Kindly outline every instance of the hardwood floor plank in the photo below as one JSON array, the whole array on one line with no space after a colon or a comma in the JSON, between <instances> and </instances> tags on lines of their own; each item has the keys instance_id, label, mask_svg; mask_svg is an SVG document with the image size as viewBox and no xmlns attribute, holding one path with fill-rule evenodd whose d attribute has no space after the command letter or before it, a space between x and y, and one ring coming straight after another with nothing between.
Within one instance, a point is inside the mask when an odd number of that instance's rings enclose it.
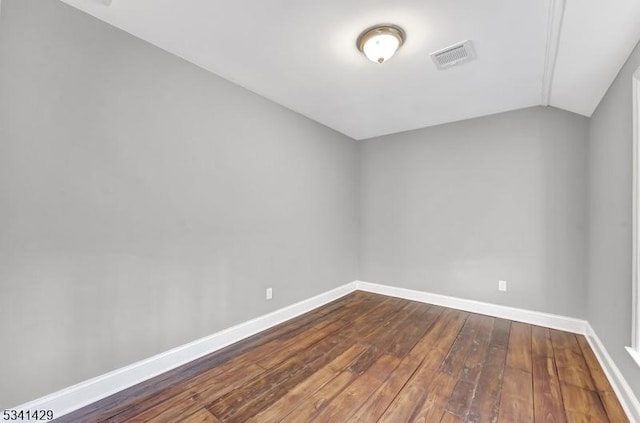
<instances>
[{"instance_id":1,"label":"hardwood floor plank","mask_svg":"<svg viewBox=\"0 0 640 423\"><path fill-rule=\"evenodd\" d=\"M534 417L536 423L557 423L566 422L564 407L556 366L553 358L542 355L533 358L533 379L534 401Z\"/></svg>"},{"instance_id":2,"label":"hardwood floor plank","mask_svg":"<svg viewBox=\"0 0 640 423\"><path fill-rule=\"evenodd\" d=\"M550 330L554 353L554 355L559 377L562 383L574 385L588 390L595 391L595 387L590 373L575 335L565 332L554 330Z\"/></svg>"},{"instance_id":3,"label":"hardwood floor plank","mask_svg":"<svg viewBox=\"0 0 640 423\"><path fill-rule=\"evenodd\" d=\"M263 332L55 420L59 422L209 423L248 422L388 422L452 423L471 422L535 423L564 422L629 422L586 338L573 334L407 300L363 292L355 292Z\"/></svg>"},{"instance_id":4,"label":"hardwood floor plank","mask_svg":"<svg viewBox=\"0 0 640 423\"><path fill-rule=\"evenodd\" d=\"M348 365L366 350L366 347L360 344L355 344L324 367L293 388L276 402L247 420L247 422L253 422L258 423L270 421L275 421L289 414L304 401L346 369Z\"/></svg>"},{"instance_id":5,"label":"hardwood floor plank","mask_svg":"<svg viewBox=\"0 0 640 423\"><path fill-rule=\"evenodd\" d=\"M512 422L534 422L534 415L532 347L532 326L522 323L512 322L502 390L500 402L499 421Z\"/></svg>"},{"instance_id":6,"label":"hardwood floor plank","mask_svg":"<svg viewBox=\"0 0 640 423\"><path fill-rule=\"evenodd\" d=\"M498 421L505 422L517 422L521 423L534 422L534 407L533 384L533 378L532 374L513 367L507 366L504 374Z\"/></svg>"},{"instance_id":7,"label":"hardwood floor plank","mask_svg":"<svg viewBox=\"0 0 640 423\"><path fill-rule=\"evenodd\" d=\"M380 327L386 324L398 311L407 306L407 302L400 299L390 298L366 313L358 316L352 320L350 327L345 330L341 331L343 337L350 340L355 343L365 343L365 340L373 333L380 333Z\"/></svg>"},{"instance_id":8,"label":"hardwood floor plank","mask_svg":"<svg viewBox=\"0 0 640 423\"><path fill-rule=\"evenodd\" d=\"M464 325L458 334L445 359L441 367L440 371L446 374L451 375L457 378L466 360L474 345L474 341L478 327L481 321L481 316L474 314L469 316Z\"/></svg>"},{"instance_id":9,"label":"hardwood floor plank","mask_svg":"<svg viewBox=\"0 0 640 423\"><path fill-rule=\"evenodd\" d=\"M167 393L160 396L161 400L156 396L142 401L105 420L109 423L117 423L128 422L135 419L142 421L148 421L154 418L161 420L167 415L186 415L205 406L200 400L198 391L207 392L211 391L223 394L240 386L264 372L258 365L251 365L231 369L206 381L199 379L199 383L191 383L167 389ZM185 410L188 406L189 410Z\"/></svg>"},{"instance_id":10,"label":"hardwood floor plank","mask_svg":"<svg viewBox=\"0 0 640 423\"><path fill-rule=\"evenodd\" d=\"M329 334L346 327L349 324L341 320L325 326L321 329L310 328L305 335L292 338L286 342L281 343L274 351L264 351L264 356L258 359L256 364L265 369L269 369L274 367L288 358L294 355L298 352L307 349L324 338Z\"/></svg>"},{"instance_id":11,"label":"hardwood floor plank","mask_svg":"<svg viewBox=\"0 0 640 423\"><path fill-rule=\"evenodd\" d=\"M250 375L243 375L243 369L259 367L252 363L261 357L260 353L268 352L277 357L294 355L295 350L283 353L277 347L275 352L271 348L273 341L264 345L265 350L251 350L229 361L218 369L230 369L230 373L215 374L215 370L211 370L184 384L178 385L161 395L162 401L158 401L158 396L154 397L149 401L143 401L135 407L131 407L123 412L109 419L109 423L125 422L133 416L148 421L155 419L159 421L170 420L190 412L195 408L205 405L217 395L224 395L259 375L265 371L255 371ZM323 331L313 330L312 337L316 338L316 333L320 333L325 337L331 333L331 329L337 330L340 326L332 328L327 328ZM242 384L233 384L225 382L229 380L240 380ZM171 405L180 403L181 407Z\"/></svg>"},{"instance_id":12,"label":"hardwood floor plank","mask_svg":"<svg viewBox=\"0 0 640 423\"><path fill-rule=\"evenodd\" d=\"M523 323L513 322L511 326L511 333L508 346L507 367L518 369L531 374L532 372L532 337L531 326Z\"/></svg>"},{"instance_id":13,"label":"hardwood floor plank","mask_svg":"<svg viewBox=\"0 0 640 423\"><path fill-rule=\"evenodd\" d=\"M415 355L407 355L401 362L396 370L391 375L367 400L348 421L353 422L367 423L376 421L382 416L393 400L422 363L422 358Z\"/></svg>"},{"instance_id":14,"label":"hardwood floor plank","mask_svg":"<svg viewBox=\"0 0 640 423\"><path fill-rule=\"evenodd\" d=\"M472 314L467 320L450 350L441 367L440 372L457 378L457 382L444 409L449 413L464 419L469 413L472 402L476 394L476 387L479 382L479 378L482 372L482 366L472 369L478 372L478 377L470 373L470 369L466 367L471 355L483 350L482 362L485 363L487 350L491 337L491 330L493 326L493 318L489 325L485 316ZM479 338L481 343L478 343Z\"/></svg>"},{"instance_id":15,"label":"hardwood floor plank","mask_svg":"<svg viewBox=\"0 0 640 423\"><path fill-rule=\"evenodd\" d=\"M445 411L441 419L440 418L440 423L464 423L465 419L449 412Z\"/></svg>"},{"instance_id":16,"label":"hardwood floor plank","mask_svg":"<svg viewBox=\"0 0 640 423\"><path fill-rule=\"evenodd\" d=\"M569 384L586 389L592 391L596 391L595 387L592 380L590 372L586 369L580 368L576 366L566 367L558 366L558 372L561 383Z\"/></svg>"},{"instance_id":17,"label":"hardwood floor plank","mask_svg":"<svg viewBox=\"0 0 640 423\"><path fill-rule=\"evenodd\" d=\"M339 337L327 337L312 348L300 352L256 378L245 384L241 389L237 389L212 401L206 408L222 421L245 421L281 397L285 395L287 391L325 365L348 348L348 344L340 341Z\"/></svg>"},{"instance_id":18,"label":"hardwood floor plank","mask_svg":"<svg viewBox=\"0 0 640 423\"><path fill-rule=\"evenodd\" d=\"M598 393L601 401L605 409L607 415L609 419L612 423L628 423L629 420L624 411L621 405L619 400L613 391L603 391Z\"/></svg>"},{"instance_id":19,"label":"hardwood floor plank","mask_svg":"<svg viewBox=\"0 0 640 423\"><path fill-rule=\"evenodd\" d=\"M499 318L496 318L494 324L492 334L490 340L490 346L494 346L502 348L506 350L508 347L510 335L511 326L512 322L511 321Z\"/></svg>"},{"instance_id":20,"label":"hardwood floor plank","mask_svg":"<svg viewBox=\"0 0 640 423\"><path fill-rule=\"evenodd\" d=\"M398 329L424 311L426 305L422 304L409 302L395 312L387 315L384 321L379 322L371 332L359 339L360 342L378 347L382 352L386 349L395 337Z\"/></svg>"},{"instance_id":21,"label":"hardwood floor plank","mask_svg":"<svg viewBox=\"0 0 640 423\"><path fill-rule=\"evenodd\" d=\"M401 328L407 329L410 326L406 322L415 322L416 318L423 314L425 310L428 306L418 303L408 303L406 306L399 309L394 313L388 314L384 321L382 322L365 336L359 339L359 341L371 346L368 352L362 355L360 359L351 366L349 370L356 373L361 374L387 350L389 346L393 346L398 338L398 333L402 334Z\"/></svg>"},{"instance_id":22,"label":"hardwood floor plank","mask_svg":"<svg viewBox=\"0 0 640 423\"><path fill-rule=\"evenodd\" d=\"M357 378L357 375L348 371L344 371L325 385L311 396L301 403L290 413L282 418L281 423L297 423L309 421L316 415L321 412L332 399L348 386L351 382Z\"/></svg>"},{"instance_id":23,"label":"hardwood floor plank","mask_svg":"<svg viewBox=\"0 0 640 423\"><path fill-rule=\"evenodd\" d=\"M473 346L471 351L467 357L460 375L459 374L459 379L476 384L480 375L488 348L495 319L487 316L480 316L480 322L473 342Z\"/></svg>"},{"instance_id":24,"label":"hardwood floor plank","mask_svg":"<svg viewBox=\"0 0 640 423\"><path fill-rule=\"evenodd\" d=\"M627 423L629 420L625 413L619 400L615 394L612 387L609 382L596 357L584 336L577 336L577 339L590 372L596 389L608 417L611 422L616 422Z\"/></svg>"},{"instance_id":25,"label":"hardwood floor plank","mask_svg":"<svg viewBox=\"0 0 640 423\"><path fill-rule=\"evenodd\" d=\"M610 423L604 407L597 393L574 385L561 383L561 388L564 405L568 423L586 421L604 423Z\"/></svg>"},{"instance_id":26,"label":"hardwood floor plank","mask_svg":"<svg viewBox=\"0 0 640 423\"><path fill-rule=\"evenodd\" d=\"M428 330L422 338L409 353L412 354L424 355L435 349L440 351L446 355L469 315L469 313L448 309L439 315L436 321Z\"/></svg>"},{"instance_id":27,"label":"hardwood floor plank","mask_svg":"<svg viewBox=\"0 0 640 423\"><path fill-rule=\"evenodd\" d=\"M367 350L356 360L348 366L348 371L360 375L364 373L382 354L382 350L378 347L374 345L368 345Z\"/></svg>"},{"instance_id":28,"label":"hardwood floor plank","mask_svg":"<svg viewBox=\"0 0 640 423\"><path fill-rule=\"evenodd\" d=\"M405 319L405 321L395 329L395 332L391 338L387 340L386 347L382 350L386 353L391 354L397 357L402 358L407 355L410 351L424 335L442 312L444 308L435 306L424 307L424 305L417 305L415 313Z\"/></svg>"},{"instance_id":29,"label":"hardwood floor plank","mask_svg":"<svg viewBox=\"0 0 640 423\"><path fill-rule=\"evenodd\" d=\"M290 377L300 377L298 373L287 374L285 369L295 360L291 358L281 365L267 371L263 370L250 379L246 379L240 384L230 384L227 377L212 385L195 385L189 390L164 403L149 409L136 416L144 421L157 422L171 421L191 412L200 407L206 406L220 397L228 397L239 391L241 387L251 386L255 390L255 386L267 380L271 381L279 377L283 379ZM311 361L335 347L340 338L327 336L313 347L300 354ZM167 408L167 403L173 405Z\"/></svg>"},{"instance_id":30,"label":"hardwood floor plank","mask_svg":"<svg viewBox=\"0 0 640 423\"><path fill-rule=\"evenodd\" d=\"M601 391L614 392L598 361L584 336L578 336L577 340L590 373L597 391Z\"/></svg>"},{"instance_id":31,"label":"hardwood floor plank","mask_svg":"<svg viewBox=\"0 0 640 423\"><path fill-rule=\"evenodd\" d=\"M178 384L144 401L140 401L136 406L130 407L107 420L111 423L125 422L133 416L149 420L157 416L164 415L168 408L172 408L171 403L194 403L194 398L198 398L199 391L209 394L213 392L223 394L238 387L254 377L264 372L263 368L253 363L264 354L274 353L273 349L279 349L280 345L271 341L263 345L259 355L256 350L251 350L240 355L213 369L207 371L198 376L183 383ZM239 381L243 383L227 383L228 380ZM245 370L251 370L251 373L245 374ZM177 414L176 409L171 412Z\"/></svg>"},{"instance_id":32,"label":"hardwood floor plank","mask_svg":"<svg viewBox=\"0 0 640 423\"><path fill-rule=\"evenodd\" d=\"M381 386L400 363L400 359L392 355L383 355L359 377L352 382L349 386L333 398L320 413L315 416L312 421L327 422L342 422L347 421L364 402Z\"/></svg>"},{"instance_id":33,"label":"hardwood floor plank","mask_svg":"<svg viewBox=\"0 0 640 423\"><path fill-rule=\"evenodd\" d=\"M381 417L379 422L405 422L410 420L414 413L426 399L427 392L433 382L430 376L437 372L445 358L444 352L436 348L432 348L429 352L422 356L424 358L418 369L414 373L390 404ZM407 357L415 357L416 355L410 355ZM448 377L453 380L454 378Z\"/></svg>"},{"instance_id":34,"label":"hardwood floor plank","mask_svg":"<svg viewBox=\"0 0 640 423\"><path fill-rule=\"evenodd\" d=\"M595 385L595 387L598 392L600 399L611 422L619 422L624 423L629 421L616 395L596 357L588 343L587 339L583 336L577 336L578 345L579 344Z\"/></svg>"},{"instance_id":35,"label":"hardwood floor plank","mask_svg":"<svg viewBox=\"0 0 640 423\"><path fill-rule=\"evenodd\" d=\"M449 375L442 373L437 373L435 377L430 382L428 387L427 398L420 404L415 409L409 421L413 423L429 423L439 421L443 416L446 405L454 389L457 382L455 378Z\"/></svg>"},{"instance_id":36,"label":"hardwood floor plank","mask_svg":"<svg viewBox=\"0 0 640 423\"><path fill-rule=\"evenodd\" d=\"M538 326L532 326L532 357L554 357L554 353L550 335L550 329Z\"/></svg>"},{"instance_id":37,"label":"hardwood floor plank","mask_svg":"<svg viewBox=\"0 0 640 423\"><path fill-rule=\"evenodd\" d=\"M474 383L458 379L458 380L453 390L445 407L446 412L464 419L468 414L474 395L476 388L476 384Z\"/></svg>"},{"instance_id":38,"label":"hardwood floor plank","mask_svg":"<svg viewBox=\"0 0 640 423\"><path fill-rule=\"evenodd\" d=\"M401 391L396 398L385 411L378 421L378 423L401 423L410 422L415 410L423 404L426 399L426 391L424 387L417 384L406 385Z\"/></svg>"},{"instance_id":39,"label":"hardwood floor plank","mask_svg":"<svg viewBox=\"0 0 640 423\"><path fill-rule=\"evenodd\" d=\"M180 423L221 423L218 419L205 409L202 409L181 420L175 420L175 422Z\"/></svg>"},{"instance_id":40,"label":"hardwood floor plank","mask_svg":"<svg viewBox=\"0 0 640 423\"><path fill-rule=\"evenodd\" d=\"M440 371L445 358L445 353L435 345L430 351L425 354L423 362L391 403L381 418L380 422L404 422L413 421L421 412L431 418L440 418L444 411L444 407L456 384L456 378ZM435 403L439 410L429 410ZM455 328L461 327L464 321L459 321Z\"/></svg>"},{"instance_id":41,"label":"hardwood floor plank","mask_svg":"<svg viewBox=\"0 0 640 423\"><path fill-rule=\"evenodd\" d=\"M499 412L499 406L502 388L502 384L507 353L506 348L502 346L502 343L508 344L508 339L506 340L500 335L498 342L491 344L487 352L486 359L481 372L476 389L476 394L472 402L467 419L468 422L489 422L497 419ZM508 331L507 325L501 324L505 331Z\"/></svg>"}]
</instances>

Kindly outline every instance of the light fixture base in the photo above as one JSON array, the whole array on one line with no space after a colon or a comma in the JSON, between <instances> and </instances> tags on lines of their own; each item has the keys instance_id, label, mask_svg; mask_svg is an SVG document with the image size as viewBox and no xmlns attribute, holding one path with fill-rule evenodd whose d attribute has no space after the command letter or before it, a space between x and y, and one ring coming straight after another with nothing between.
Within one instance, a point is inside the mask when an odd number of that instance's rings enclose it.
<instances>
[{"instance_id":1,"label":"light fixture base","mask_svg":"<svg viewBox=\"0 0 640 423\"><path fill-rule=\"evenodd\" d=\"M370 60L381 64L391 58L395 53L405 42L406 35L403 29L396 25L388 24L380 24L368 28L360 34L356 42L357 48Z\"/></svg>"}]
</instances>

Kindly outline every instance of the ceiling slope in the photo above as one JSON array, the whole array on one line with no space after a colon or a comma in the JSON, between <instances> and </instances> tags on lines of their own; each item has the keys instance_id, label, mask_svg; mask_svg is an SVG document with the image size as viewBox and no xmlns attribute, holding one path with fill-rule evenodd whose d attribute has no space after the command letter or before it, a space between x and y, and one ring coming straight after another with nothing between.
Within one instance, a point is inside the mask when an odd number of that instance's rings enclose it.
<instances>
[{"instance_id":1,"label":"ceiling slope","mask_svg":"<svg viewBox=\"0 0 640 423\"><path fill-rule=\"evenodd\" d=\"M67 3L119 28L357 140L547 103L585 115L590 115L640 36L640 1L565 0L498 0L460 0L453 2L430 0L269 0L240 0L231 2L215 0L62 0ZM406 43L390 61L382 65L371 63L356 49L355 41L362 30L376 23L392 23L403 27L407 34ZM446 70L437 70L428 53L466 39L473 40L478 59Z\"/></svg>"},{"instance_id":2,"label":"ceiling slope","mask_svg":"<svg viewBox=\"0 0 640 423\"><path fill-rule=\"evenodd\" d=\"M552 87L550 105L587 116L592 114L640 38L640 0L617 0L613 1L591 0L567 0Z\"/></svg>"}]
</instances>

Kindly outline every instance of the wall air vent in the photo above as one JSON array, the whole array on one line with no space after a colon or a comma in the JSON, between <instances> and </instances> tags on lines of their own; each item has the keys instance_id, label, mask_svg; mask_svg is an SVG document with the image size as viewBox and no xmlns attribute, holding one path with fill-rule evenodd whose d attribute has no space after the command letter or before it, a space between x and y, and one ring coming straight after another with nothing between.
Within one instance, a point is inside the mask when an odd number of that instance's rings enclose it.
<instances>
[{"instance_id":1,"label":"wall air vent","mask_svg":"<svg viewBox=\"0 0 640 423\"><path fill-rule=\"evenodd\" d=\"M438 69L445 69L465 62L474 59L476 55L472 42L469 40L465 40L432 53L430 55Z\"/></svg>"}]
</instances>

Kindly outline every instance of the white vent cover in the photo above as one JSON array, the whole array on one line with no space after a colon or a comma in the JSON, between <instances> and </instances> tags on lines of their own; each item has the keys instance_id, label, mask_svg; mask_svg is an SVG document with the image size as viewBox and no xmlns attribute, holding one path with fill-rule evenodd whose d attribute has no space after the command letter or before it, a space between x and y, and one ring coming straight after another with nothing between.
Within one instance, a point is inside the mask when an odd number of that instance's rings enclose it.
<instances>
[{"instance_id":1,"label":"white vent cover","mask_svg":"<svg viewBox=\"0 0 640 423\"><path fill-rule=\"evenodd\" d=\"M438 69L445 69L473 59L477 56L470 40L465 40L437 51L430 54Z\"/></svg>"}]
</instances>

